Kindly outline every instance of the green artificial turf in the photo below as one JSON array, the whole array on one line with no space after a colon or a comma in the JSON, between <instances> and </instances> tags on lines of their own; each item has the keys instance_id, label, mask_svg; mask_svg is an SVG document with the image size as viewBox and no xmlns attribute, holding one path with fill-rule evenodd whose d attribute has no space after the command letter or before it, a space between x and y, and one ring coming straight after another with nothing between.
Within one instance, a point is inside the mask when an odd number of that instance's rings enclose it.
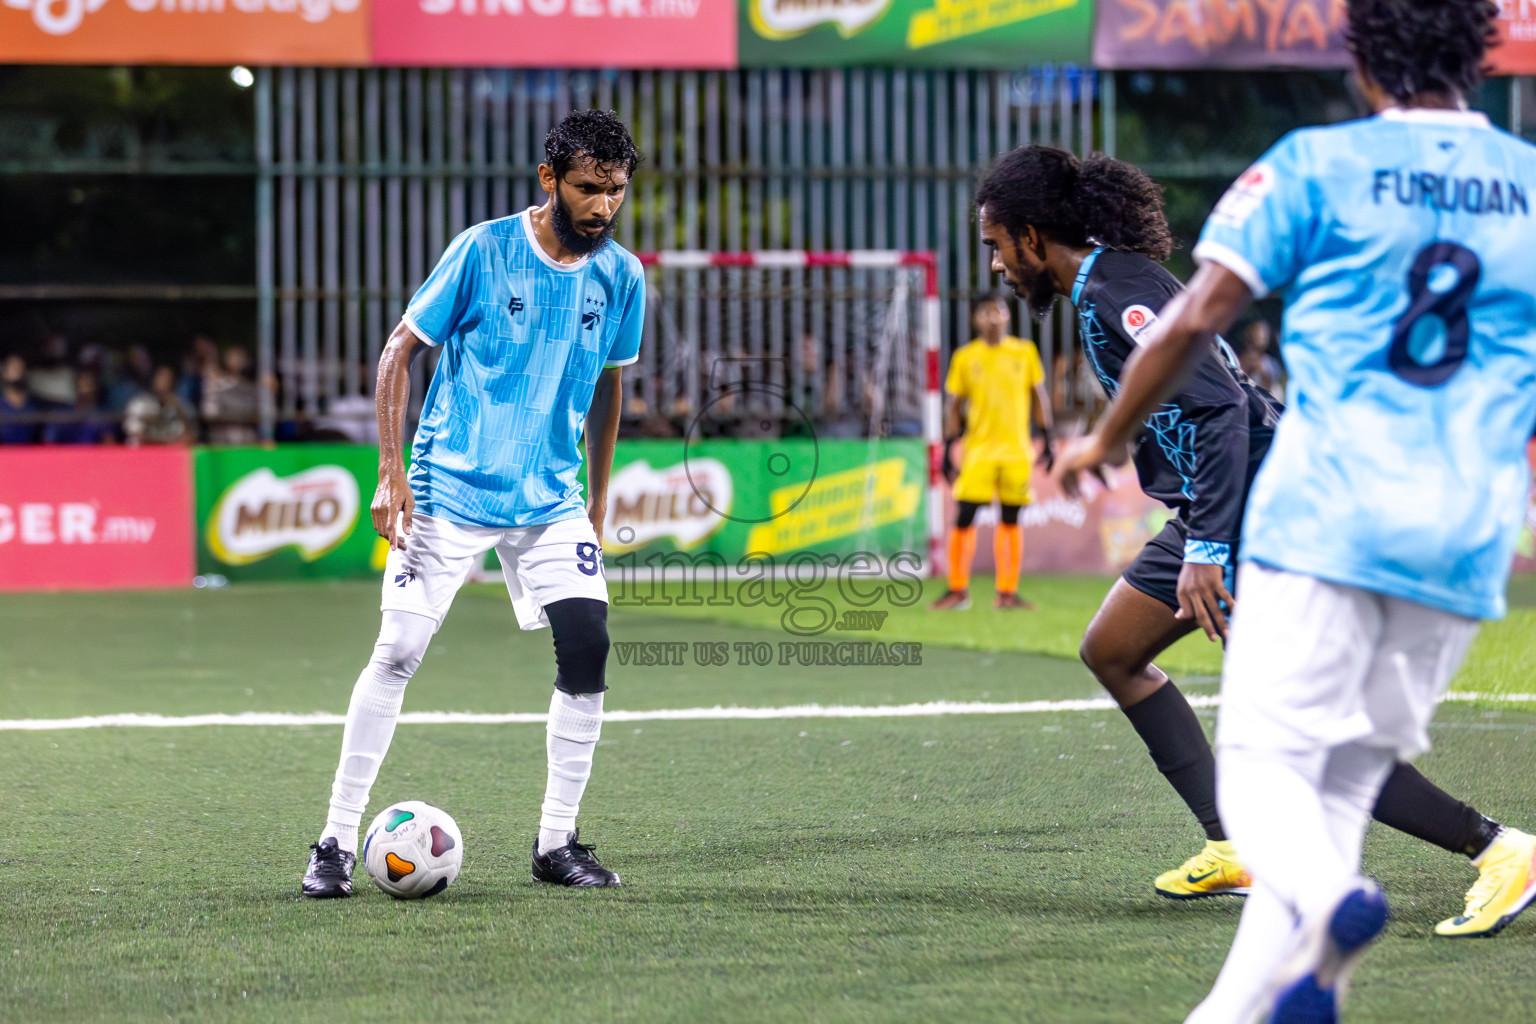
<instances>
[{"instance_id":1,"label":"green artificial turf","mask_svg":"<svg viewBox=\"0 0 1536 1024\"><path fill-rule=\"evenodd\" d=\"M1035 602L1034 612L993 609L993 580L984 576L972 580L973 605L968 611L931 612L928 605L947 589L942 580L927 580L922 599L902 606L886 599L875 602L872 609L888 613L878 633L857 635L982 650L1024 652L1074 660L1085 629L1114 580L1091 576L1026 576L1019 593ZM1536 576L1516 576L1509 590L1511 609L1508 619L1484 624L1464 671L1454 684L1455 689L1502 694L1536 693ZM738 601L727 604L682 604L680 599L690 595L681 582L634 587L633 594L653 603L636 605L633 610L645 614L751 625L782 632L789 598L776 605ZM1156 663L1176 678L1220 676L1223 648L1198 631L1174 644ZM836 608L835 618L852 607L833 578L807 588L796 603L801 607L818 598ZM825 636L841 640L855 635L832 629ZM698 596L711 597L706 585ZM727 588L733 599L739 588Z\"/></svg>"},{"instance_id":2,"label":"green artificial turf","mask_svg":"<svg viewBox=\"0 0 1536 1024\"><path fill-rule=\"evenodd\" d=\"M1120 714L1085 711L1001 716L608 723L582 814L584 834L626 881L618 892L551 891L528 881L527 860L543 784L543 731L536 725L402 725L374 793L374 811L395 799L426 799L453 812L465 834L464 874L442 897L399 904L362 881L356 899L318 904L296 897L305 854L320 828L340 727L209 727L0 733L0 1019L23 1021L811 1021L882 1021L1179 1022L1210 986L1231 939L1239 902L1171 903L1151 894L1150 878L1196 850L1201 836ZM375 585L294 585L148 594L0 596L0 719L122 712L342 711L377 625ZM1367 842L1367 869L1385 881L1396 917L1359 972L1345 1019L1353 1023L1446 1019L1522 1022L1535 995L1536 919L1519 921L1491 943L1433 939L1433 923L1455 911L1474 875L1465 860L1377 828ZM697 666L610 666L609 708L1052 699L1095 695L1095 684L1074 660L925 643L921 667ZM484 586L465 590L407 694L406 710L541 711L554 669L547 632L516 632L503 594ZM1515 708L1442 707L1425 772L1486 813L1522 826L1536 823L1536 716ZM780 644L785 633L615 608L614 641ZM1482 640L1462 684L1479 690L1533 662L1529 649Z\"/></svg>"}]
</instances>

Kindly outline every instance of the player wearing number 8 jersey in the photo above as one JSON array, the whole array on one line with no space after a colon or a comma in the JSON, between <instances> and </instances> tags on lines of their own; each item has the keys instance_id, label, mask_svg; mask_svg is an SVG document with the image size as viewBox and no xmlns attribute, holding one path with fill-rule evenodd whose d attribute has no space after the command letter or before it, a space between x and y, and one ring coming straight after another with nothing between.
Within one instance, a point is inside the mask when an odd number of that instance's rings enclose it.
<instances>
[{"instance_id":1,"label":"player wearing number 8 jersey","mask_svg":"<svg viewBox=\"0 0 1536 1024\"><path fill-rule=\"evenodd\" d=\"M1143 430L1133 456L1142 489L1178 513L1142 550L1109 592L1083 638L1080 654L1146 744L1153 761L1207 833L1205 847L1183 864L1160 874L1153 886L1164 897L1183 900L1247 893L1250 880L1217 813L1215 760L1201 723L1180 690L1155 663L1164 650L1201 624L1212 640L1225 637L1243 511L1251 482L1268 450L1281 406L1239 371L1225 346L1214 346ZM1182 287L1156 260L1166 257L1173 246L1158 187L1139 168L1099 154L1082 161L1062 150L1036 145L1017 148L997 160L977 189L982 240L994 251L994 264L1036 313L1047 311L1058 295L1068 296L1076 308L1088 358L1108 395L1117 395L1124 370ZM1466 902L1476 909L1440 924L1437 934L1461 936L1496 934L1520 908L1518 900L1486 899L1487 891L1503 890L1515 865L1536 853L1536 837L1499 824L1441 790L1410 765L1399 762L1383 786L1373 815L1379 822L1474 860L1481 874ZM1068 493L1076 491L1075 473L1060 480Z\"/></svg>"},{"instance_id":2,"label":"player wearing number 8 jersey","mask_svg":"<svg viewBox=\"0 0 1536 1024\"><path fill-rule=\"evenodd\" d=\"M350 896L359 822L393 733L406 686L462 583L492 547L499 557L517 620L523 629L552 628L557 670L547 726L548 781L531 862L534 880L574 886L619 885L619 877L596 862L590 845L579 842L575 822L600 732L607 651L607 595L599 546L621 402L621 367L637 360L644 315L644 277L637 259L608 239L639 156L626 128L612 113L573 112L549 133L539 181L550 197L544 206L474 226L457 237L409 304L381 359L377 400L381 442L380 483L372 506L375 527L390 543L383 584L383 625L372 658L356 684L348 712L327 820L301 885L305 896ZM430 345L443 351L426 397L407 476L400 449L412 356ZM588 486L585 504L577 478L583 432L588 450Z\"/></svg>"},{"instance_id":3,"label":"player wearing number 8 jersey","mask_svg":"<svg viewBox=\"0 0 1536 1024\"><path fill-rule=\"evenodd\" d=\"M1092 466L1147 413L1253 298L1278 290L1286 301L1282 345L1290 373L1292 402L1250 494L1218 730L1218 799L1222 820L1256 880L1225 969L1191 1022L1331 1022L1353 962L1385 926L1386 904L1378 887L1359 874L1361 842L1373 802L1395 759L1427 750L1429 721L1481 618L1500 617L1515 538L1528 487L1525 444L1536 421L1536 291L1528 255L1536 150L1464 108L1490 43L1496 6L1479 0L1350 0L1348 38L1363 92L1377 114L1365 121L1292 133L1239 180L1216 208L1194 253L1203 266L1122 377L1122 391L1094 435L1062 458L1064 468ZM1536 892L1528 862L1510 877L1517 912Z\"/></svg>"}]
</instances>

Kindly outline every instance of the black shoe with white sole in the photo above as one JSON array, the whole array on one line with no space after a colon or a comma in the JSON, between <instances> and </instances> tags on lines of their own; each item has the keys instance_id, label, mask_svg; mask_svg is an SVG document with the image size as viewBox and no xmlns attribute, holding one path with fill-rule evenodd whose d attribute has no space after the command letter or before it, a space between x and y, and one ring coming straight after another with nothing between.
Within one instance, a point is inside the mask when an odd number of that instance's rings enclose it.
<instances>
[{"instance_id":1,"label":"black shoe with white sole","mask_svg":"<svg viewBox=\"0 0 1536 1024\"><path fill-rule=\"evenodd\" d=\"M334 838L325 838L320 843L311 845L312 852L302 883L303 896L314 898L339 898L351 896L353 892L351 879L356 860L355 854L340 849Z\"/></svg>"},{"instance_id":2,"label":"black shoe with white sole","mask_svg":"<svg viewBox=\"0 0 1536 1024\"><path fill-rule=\"evenodd\" d=\"M537 881L574 887L616 887L622 885L619 875L603 867L593 855L594 845L579 843L579 830L569 834L567 844L540 854L537 840L533 843L532 878Z\"/></svg>"}]
</instances>

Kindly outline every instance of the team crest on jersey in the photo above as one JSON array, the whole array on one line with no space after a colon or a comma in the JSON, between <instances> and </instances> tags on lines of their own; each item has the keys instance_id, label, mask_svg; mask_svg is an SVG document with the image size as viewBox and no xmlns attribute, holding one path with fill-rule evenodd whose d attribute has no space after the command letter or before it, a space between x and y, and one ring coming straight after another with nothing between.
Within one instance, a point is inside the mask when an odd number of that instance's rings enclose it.
<instances>
[{"instance_id":1,"label":"team crest on jersey","mask_svg":"<svg viewBox=\"0 0 1536 1024\"><path fill-rule=\"evenodd\" d=\"M587 293L587 299L581 313L581 330L602 330L602 313L608 309L608 300L600 290L595 290Z\"/></svg>"},{"instance_id":2,"label":"team crest on jersey","mask_svg":"<svg viewBox=\"0 0 1536 1024\"><path fill-rule=\"evenodd\" d=\"M1276 183L1276 172L1265 164L1255 164L1233 183L1218 203L1211 216L1213 222L1229 227L1238 228L1245 224L1272 191Z\"/></svg>"},{"instance_id":3,"label":"team crest on jersey","mask_svg":"<svg viewBox=\"0 0 1536 1024\"><path fill-rule=\"evenodd\" d=\"M1122 325L1125 331L1137 345L1144 345L1149 338L1157 320L1156 314L1147 306L1138 304L1126 308L1122 314Z\"/></svg>"}]
</instances>

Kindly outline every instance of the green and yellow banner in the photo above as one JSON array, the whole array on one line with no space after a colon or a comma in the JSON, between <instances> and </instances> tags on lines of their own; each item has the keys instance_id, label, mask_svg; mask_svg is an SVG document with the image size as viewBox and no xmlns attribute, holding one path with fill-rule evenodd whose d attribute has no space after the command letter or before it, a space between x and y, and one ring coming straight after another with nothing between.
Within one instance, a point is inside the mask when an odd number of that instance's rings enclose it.
<instances>
[{"instance_id":1,"label":"green and yellow banner","mask_svg":"<svg viewBox=\"0 0 1536 1024\"><path fill-rule=\"evenodd\" d=\"M370 576L382 571L384 550L374 531L369 510L377 480L378 448L350 445L315 444L267 448L207 448L194 451L198 574L218 574L234 580Z\"/></svg>"},{"instance_id":2,"label":"green and yellow banner","mask_svg":"<svg viewBox=\"0 0 1536 1024\"><path fill-rule=\"evenodd\" d=\"M801 552L839 556L861 551L886 555L905 550L923 552L926 458L924 443L916 439L822 440L800 438L777 440L622 440L617 447L604 532L604 552L609 562L628 555L628 564L641 565L654 554L707 554L733 564L752 551L782 560ZM316 444L265 448L209 448L194 451L197 572L237 580L366 577L381 572L387 550L373 529L369 508L377 481L378 449L364 446Z\"/></svg>"},{"instance_id":3,"label":"green and yellow banner","mask_svg":"<svg viewBox=\"0 0 1536 1024\"><path fill-rule=\"evenodd\" d=\"M1086 63L1090 57L1093 16L1092 0L740 0L738 59L741 67L788 67L877 65L888 66L1017 68L1044 62Z\"/></svg>"},{"instance_id":4,"label":"green and yellow banner","mask_svg":"<svg viewBox=\"0 0 1536 1024\"><path fill-rule=\"evenodd\" d=\"M778 440L620 441L609 491L603 546L606 560L641 565L655 552L711 553L732 564L752 552L782 560L802 552L841 557L859 551L885 555L903 550L924 551L926 447L917 439L821 440L803 438Z\"/></svg>"}]
</instances>

